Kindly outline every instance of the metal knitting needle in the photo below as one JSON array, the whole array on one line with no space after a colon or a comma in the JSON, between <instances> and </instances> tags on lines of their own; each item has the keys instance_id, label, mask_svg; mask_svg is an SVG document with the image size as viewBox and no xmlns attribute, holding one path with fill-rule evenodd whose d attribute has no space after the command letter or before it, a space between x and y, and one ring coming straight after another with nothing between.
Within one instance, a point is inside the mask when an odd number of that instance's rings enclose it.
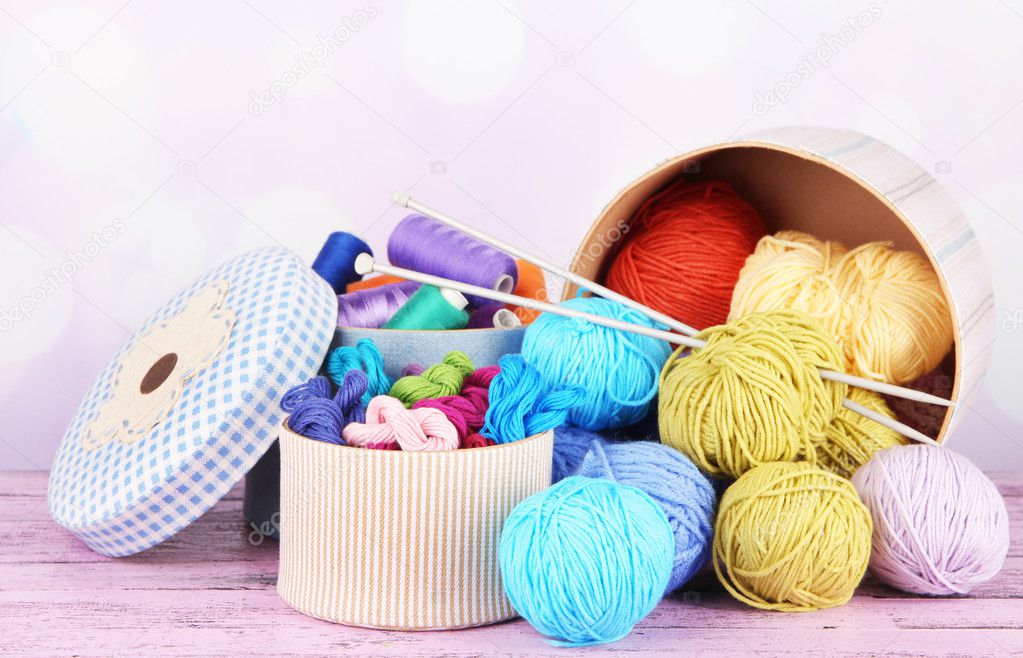
<instances>
[{"instance_id":1,"label":"metal knitting needle","mask_svg":"<svg viewBox=\"0 0 1023 658\"><path fill-rule=\"evenodd\" d=\"M414 210L471 236L513 256L531 263L584 289L633 309L662 324L687 336L694 336L699 331L668 316L561 267L528 253L493 236L467 225L448 215L414 200L407 193L397 192L391 197L395 204ZM821 370L821 378L909 400L946 407L954 406L954 402L928 393L835 371Z\"/></svg>"},{"instance_id":2,"label":"metal knitting needle","mask_svg":"<svg viewBox=\"0 0 1023 658\"><path fill-rule=\"evenodd\" d=\"M376 273L385 274L493 300L566 317L580 319L611 328L643 335L671 343L697 349L707 346L704 340L626 322L508 293L501 292L432 275L378 263L370 253L362 253L356 259L354 266L356 272L361 275ZM847 409L864 416L908 438L925 443L937 445L933 439L898 421L845 399L843 404Z\"/></svg>"}]
</instances>

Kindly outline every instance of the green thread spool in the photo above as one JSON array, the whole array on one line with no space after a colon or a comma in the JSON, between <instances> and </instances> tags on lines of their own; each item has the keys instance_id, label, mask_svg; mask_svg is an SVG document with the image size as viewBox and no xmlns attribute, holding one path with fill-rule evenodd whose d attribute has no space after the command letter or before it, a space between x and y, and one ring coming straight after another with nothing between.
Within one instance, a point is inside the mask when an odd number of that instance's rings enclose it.
<instances>
[{"instance_id":1,"label":"green thread spool","mask_svg":"<svg viewBox=\"0 0 1023 658\"><path fill-rule=\"evenodd\" d=\"M462 329L468 324L469 316L465 308L468 302L463 295L456 291L423 284L382 328L389 329L414 330L441 330Z\"/></svg>"}]
</instances>

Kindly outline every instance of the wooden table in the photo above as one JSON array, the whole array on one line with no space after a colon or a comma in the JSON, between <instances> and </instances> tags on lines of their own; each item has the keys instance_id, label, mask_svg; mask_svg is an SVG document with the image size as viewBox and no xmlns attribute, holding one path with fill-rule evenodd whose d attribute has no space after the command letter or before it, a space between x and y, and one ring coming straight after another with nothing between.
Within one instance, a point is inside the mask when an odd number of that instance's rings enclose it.
<instances>
[{"instance_id":1,"label":"wooden table","mask_svg":"<svg viewBox=\"0 0 1023 658\"><path fill-rule=\"evenodd\" d=\"M807 614L769 613L745 607L707 581L701 591L684 592L668 598L625 639L612 645L576 650L553 648L523 620L457 632L383 632L335 625L304 616L288 607L276 594L277 544L271 540L253 546L242 515L239 488L193 525L162 545L134 557L113 559L96 555L50 519L45 498L47 474L38 472L0 473L0 522L3 532L0 555L0 655L267 655L477 655L482 654L555 655L628 653L635 656L667 653L817 655L824 651L850 655L1023 655L1023 476L1002 474L994 478L1007 500L1012 526L1012 545L1003 573L967 598L929 599L905 596L867 579L848 606Z\"/></svg>"}]
</instances>

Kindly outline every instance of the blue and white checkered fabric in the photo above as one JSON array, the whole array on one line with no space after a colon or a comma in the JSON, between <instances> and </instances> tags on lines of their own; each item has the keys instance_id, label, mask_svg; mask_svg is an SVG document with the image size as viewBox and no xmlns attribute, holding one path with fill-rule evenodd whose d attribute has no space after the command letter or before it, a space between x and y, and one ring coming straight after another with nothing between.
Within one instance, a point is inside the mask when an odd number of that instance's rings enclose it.
<instances>
[{"instance_id":1,"label":"blue and white checkered fabric","mask_svg":"<svg viewBox=\"0 0 1023 658\"><path fill-rule=\"evenodd\" d=\"M187 382L171 413L142 439L130 444L115 440L90 451L83 447L82 434L111 393L111 379L119 359L135 339L114 356L82 402L63 439L51 473L48 498L52 517L101 555L124 556L147 549L178 532L208 510L240 480L276 438L283 416L277 403L286 390L314 375L321 365L336 323L336 297L330 287L292 252L275 246L251 252L219 266L169 302L144 325L136 336L144 335L149 327L178 313L193 295L215 281L228 281L229 289L223 307L235 311L236 319L228 344L211 364Z\"/></svg>"}]
</instances>

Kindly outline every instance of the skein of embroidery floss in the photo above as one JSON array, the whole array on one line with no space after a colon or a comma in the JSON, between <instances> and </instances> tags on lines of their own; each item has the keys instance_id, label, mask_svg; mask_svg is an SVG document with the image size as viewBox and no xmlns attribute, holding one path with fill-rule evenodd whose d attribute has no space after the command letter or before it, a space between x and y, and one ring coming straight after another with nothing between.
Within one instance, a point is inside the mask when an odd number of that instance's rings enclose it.
<instances>
[{"instance_id":1,"label":"skein of embroidery floss","mask_svg":"<svg viewBox=\"0 0 1023 658\"><path fill-rule=\"evenodd\" d=\"M723 323L727 318L733 290L744 262L767 231L757 211L734 191L730 185L721 181L698 182L676 181L646 200L633 214L627 232L607 274L606 285L613 290L698 329Z\"/></svg>"},{"instance_id":2,"label":"skein of embroidery floss","mask_svg":"<svg viewBox=\"0 0 1023 658\"><path fill-rule=\"evenodd\" d=\"M499 561L505 590L515 610L535 628L561 646L579 646L614 642L624 636L659 603L670 575L674 540L670 525L659 505L641 490L599 478L569 477L548 489L532 495L517 505L503 526L499 546Z\"/></svg>"},{"instance_id":3,"label":"skein of embroidery floss","mask_svg":"<svg viewBox=\"0 0 1023 658\"><path fill-rule=\"evenodd\" d=\"M392 318L396 312L406 304L411 296L418 290L420 284L410 281L401 282L338 295L338 327L379 328Z\"/></svg>"},{"instance_id":4,"label":"skein of embroidery floss","mask_svg":"<svg viewBox=\"0 0 1023 658\"><path fill-rule=\"evenodd\" d=\"M824 439L817 447L817 463L821 467L848 479L878 451L900 445L906 444L907 440L896 432L876 422L842 407L838 411L828 428ZM869 390L851 387L848 392L849 400L888 417L894 417L881 395Z\"/></svg>"},{"instance_id":5,"label":"skein of embroidery floss","mask_svg":"<svg viewBox=\"0 0 1023 658\"><path fill-rule=\"evenodd\" d=\"M793 612L814 610L842 605L848 601L865 573L870 553L871 515L848 480L803 462L775 462L760 465L745 473L726 490L720 502L713 546L713 564L719 580L736 599L756 608Z\"/></svg>"},{"instance_id":6,"label":"skein of embroidery floss","mask_svg":"<svg viewBox=\"0 0 1023 658\"><path fill-rule=\"evenodd\" d=\"M422 374L403 377L396 381L390 389L389 395L399 400L407 407L411 407L414 403L426 398L434 398L455 395L461 391L464 381L474 370L472 362L464 352L454 350L445 355L441 363L428 367Z\"/></svg>"},{"instance_id":7,"label":"skein of embroidery floss","mask_svg":"<svg viewBox=\"0 0 1023 658\"><path fill-rule=\"evenodd\" d=\"M598 430L629 425L645 418L658 392L658 376L671 350L665 341L597 325L584 320L544 313L526 328L521 353L549 382L580 385L585 392L585 398L569 412L569 423L585 429ZM565 307L649 327L656 326L647 317L616 302L595 297L570 299L561 304Z\"/></svg>"},{"instance_id":8,"label":"skein of embroidery floss","mask_svg":"<svg viewBox=\"0 0 1023 658\"><path fill-rule=\"evenodd\" d=\"M802 459L815 463L817 445L824 440L827 429L840 409L848 388L845 384L821 379L819 369L841 370L841 355L832 337L810 317L794 311L779 310L750 315L703 331L698 336L708 344L684 357L685 349L678 349L661 372L658 421L661 441L685 453L702 471L715 476L737 477L761 463Z\"/></svg>"},{"instance_id":9,"label":"skein of embroidery floss","mask_svg":"<svg viewBox=\"0 0 1023 658\"><path fill-rule=\"evenodd\" d=\"M368 245L359 238L351 234L339 231L330 234L324 244L312 265L312 269L330 284L336 294L344 293L348 284L362 278L355 270L354 265L356 257L362 253L373 253Z\"/></svg>"},{"instance_id":10,"label":"skein of embroidery floss","mask_svg":"<svg viewBox=\"0 0 1023 658\"><path fill-rule=\"evenodd\" d=\"M907 592L929 595L964 594L995 576L1003 566L1009 546L1009 522L1005 503L994 484L966 458L945 448L909 444L877 452L853 477L852 481L873 517L873 549L870 561L871 572L884 583Z\"/></svg>"},{"instance_id":11,"label":"skein of embroidery floss","mask_svg":"<svg viewBox=\"0 0 1023 658\"><path fill-rule=\"evenodd\" d=\"M575 474L586 477L604 478L639 489L648 495L661 506L672 529L674 537L674 554L672 571L664 593L670 593L690 580L710 559L717 496L710 482L683 454L663 444L647 441L611 442L597 440L592 443Z\"/></svg>"},{"instance_id":12,"label":"skein of embroidery floss","mask_svg":"<svg viewBox=\"0 0 1023 658\"><path fill-rule=\"evenodd\" d=\"M518 272L515 260L507 254L461 232L423 215L413 214L400 221L392 233L388 242L388 260L396 266L508 293L516 288ZM469 302L474 306L481 306L490 300L469 296Z\"/></svg>"},{"instance_id":13,"label":"skein of embroidery floss","mask_svg":"<svg viewBox=\"0 0 1023 658\"><path fill-rule=\"evenodd\" d=\"M329 353L324 366L324 370L335 384L340 386L348 373L353 370L359 370L365 373L367 378L367 387L361 401L364 406L374 397L388 392L393 383L386 374L382 355L376 345L370 339L364 338L358 341L355 346L339 346Z\"/></svg>"},{"instance_id":14,"label":"skein of embroidery floss","mask_svg":"<svg viewBox=\"0 0 1023 658\"><path fill-rule=\"evenodd\" d=\"M345 376L335 395L330 398L330 385L324 377L317 377L304 384L291 388L282 398L281 407L290 413L288 424L293 431L308 438L344 446L341 430L351 422L364 422L365 412L360 402L367 386L366 374L358 370L351 370Z\"/></svg>"},{"instance_id":15,"label":"skein of embroidery floss","mask_svg":"<svg viewBox=\"0 0 1023 658\"><path fill-rule=\"evenodd\" d=\"M467 300L461 293L450 289L441 289L431 285L422 285L408 300L382 327L386 329L421 330L447 330L464 328L468 322L469 316L466 310Z\"/></svg>"},{"instance_id":16,"label":"skein of embroidery floss","mask_svg":"<svg viewBox=\"0 0 1023 658\"><path fill-rule=\"evenodd\" d=\"M499 360L500 371L490 384L489 395L490 405L486 413L484 426L480 434L499 443L509 443L550 430L565 423L571 409L582 403L586 391L576 385L553 384L547 380L519 354L507 354Z\"/></svg>"},{"instance_id":17,"label":"skein of embroidery floss","mask_svg":"<svg viewBox=\"0 0 1023 658\"><path fill-rule=\"evenodd\" d=\"M890 243L873 242L848 250L841 243L821 241L804 233L786 231L762 240L743 268L732 298L730 317L735 318L749 313L779 308L799 310L815 318L833 335L842 350L847 368L852 374L897 384L909 382L934 369L951 349L953 339L952 316L935 270L925 258L913 252L895 250Z\"/></svg>"},{"instance_id":18,"label":"skein of embroidery floss","mask_svg":"<svg viewBox=\"0 0 1023 658\"><path fill-rule=\"evenodd\" d=\"M456 449L458 445L457 432L452 424L443 413L435 409L425 408L409 410L399 401L388 396L377 396L371 400L366 411L365 423L354 422L345 426L342 433L345 440L352 446L376 449L400 449L404 451L431 451Z\"/></svg>"},{"instance_id":19,"label":"skein of embroidery floss","mask_svg":"<svg viewBox=\"0 0 1023 658\"><path fill-rule=\"evenodd\" d=\"M521 325L521 320L510 310L499 303L482 305L473 311L466 326L467 329L488 328L494 328L511 329Z\"/></svg>"}]
</instances>

